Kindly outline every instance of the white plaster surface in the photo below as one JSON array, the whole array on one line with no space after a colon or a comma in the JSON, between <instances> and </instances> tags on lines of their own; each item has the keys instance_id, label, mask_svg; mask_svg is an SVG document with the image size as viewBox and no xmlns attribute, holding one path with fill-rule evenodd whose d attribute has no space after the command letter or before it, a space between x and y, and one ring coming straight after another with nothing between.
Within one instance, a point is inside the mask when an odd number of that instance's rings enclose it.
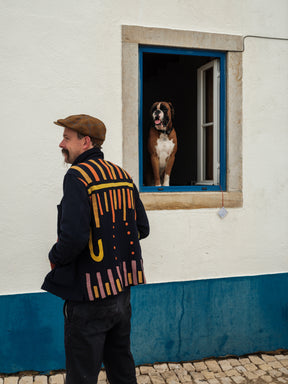
<instances>
[{"instance_id":1,"label":"white plaster surface","mask_svg":"<svg viewBox=\"0 0 288 384\"><path fill-rule=\"evenodd\" d=\"M1 45L0 70L1 86L0 102L1 110L1 141L0 258L0 294L4 294L39 291L43 279L49 268L47 254L56 238L56 205L62 196L62 180L66 170L58 145L62 136L61 128L52 124L53 120L77 113L87 113L103 119L109 129L103 151L107 158L121 165L122 158L121 25L135 25L231 34L266 36L277 38L288 38L287 22L288 4L286 0L218 0L207 0L204 7L202 0L157 1L124 1L29 0L20 2L15 0L0 0ZM287 93L288 89L287 66L288 59L287 40L246 38L243 59L243 208L230 209L226 219L220 220L215 209L172 211L150 211L151 236L142 243L148 282L163 282L232 276L288 272L288 215L287 196L288 174Z\"/></svg>"}]
</instances>

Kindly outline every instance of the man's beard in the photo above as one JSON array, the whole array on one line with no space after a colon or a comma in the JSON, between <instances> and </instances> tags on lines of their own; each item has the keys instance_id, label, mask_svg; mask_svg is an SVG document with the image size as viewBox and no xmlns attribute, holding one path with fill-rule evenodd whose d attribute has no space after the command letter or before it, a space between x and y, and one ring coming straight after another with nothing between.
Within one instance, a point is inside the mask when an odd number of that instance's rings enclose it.
<instances>
[{"instance_id":1,"label":"man's beard","mask_svg":"<svg viewBox=\"0 0 288 384\"><path fill-rule=\"evenodd\" d=\"M69 163L69 151L66 149L62 149L62 153L64 157L64 161L65 163ZM66 158L65 156L66 154Z\"/></svg>"}]
</instances>

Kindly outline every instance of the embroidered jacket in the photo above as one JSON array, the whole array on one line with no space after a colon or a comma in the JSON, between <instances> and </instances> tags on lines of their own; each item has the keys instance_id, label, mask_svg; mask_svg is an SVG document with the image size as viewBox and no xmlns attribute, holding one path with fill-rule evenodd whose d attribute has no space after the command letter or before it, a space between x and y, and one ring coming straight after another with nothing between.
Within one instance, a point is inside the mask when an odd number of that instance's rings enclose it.
<instances>
[{"instance_id":1,"label":"embroidered jacket","mask_svg":"<svg viewBox=\"0 0 288 384\"><path fill-rule=\"evenodd\" d=\"M93 148L80 155L71 166L64 178L63 187L64 191L62 200L58 208L58 240L49 253L49 258L53 268L45 279L41 288L64 299L83 301L103 299L111 295L116 295L126 287L145 283L141 251L139 240L148 236L149 232L149 223L137 189L128 173L118 166L103 159L103 154L99 149Z\"/></svg>"}]
</instances>

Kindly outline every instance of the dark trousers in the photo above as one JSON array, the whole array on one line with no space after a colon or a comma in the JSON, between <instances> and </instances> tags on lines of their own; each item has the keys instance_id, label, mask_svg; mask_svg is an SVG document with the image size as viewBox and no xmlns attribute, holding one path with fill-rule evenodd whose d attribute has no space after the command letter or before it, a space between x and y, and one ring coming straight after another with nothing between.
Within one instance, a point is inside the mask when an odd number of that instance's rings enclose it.
<instances>
[{"instance_id":1,"label":"dark trousers","mask_svg":"<svg viewBox=\"0 0 288 384\"><path fill-rule=\"evenodd\" d=\"M110 384L137 384L135 372L135 364L130 349L130 321L131 317L130 294L130 288L116 296L110 297L106 299L92 302L78 302L66 301L64 306L65 324L66 379L66 384L96 384L99 373L103 362L108 378Z\"/></svg>"}]
</instances>

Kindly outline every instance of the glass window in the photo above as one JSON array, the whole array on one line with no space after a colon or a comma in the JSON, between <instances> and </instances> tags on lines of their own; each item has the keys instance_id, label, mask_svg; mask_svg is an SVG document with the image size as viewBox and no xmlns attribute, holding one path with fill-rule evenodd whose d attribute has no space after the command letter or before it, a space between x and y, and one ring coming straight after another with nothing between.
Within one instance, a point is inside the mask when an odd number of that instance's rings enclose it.
<instances>
[{"instance_id":1,"label":"glass window","mask_svg":"<svg viewBox=\"0 0 288 384\"><path fill-rule=\"evenodd\" d=\"M139 46L140 93L139 118L139 182L141 192L202 191L216 191L226 189L226 128L225 124L226 104L226 52L145 46ZM151 113L151 106L156 103L166 102L173 106L173 125L177 138L177 150L168 185L164 185L164 171L161 185L154 185L151 157L149 132L153 125ZM162 143L162 148L167 148L164 157L169 157L169 149L168 136L158 124L157 136ZM155 138L152 145L156 145ZM166 137L166 147L164 141ZM159 146L157 150L159 156Z\"/></svg>"}]
</instances>

